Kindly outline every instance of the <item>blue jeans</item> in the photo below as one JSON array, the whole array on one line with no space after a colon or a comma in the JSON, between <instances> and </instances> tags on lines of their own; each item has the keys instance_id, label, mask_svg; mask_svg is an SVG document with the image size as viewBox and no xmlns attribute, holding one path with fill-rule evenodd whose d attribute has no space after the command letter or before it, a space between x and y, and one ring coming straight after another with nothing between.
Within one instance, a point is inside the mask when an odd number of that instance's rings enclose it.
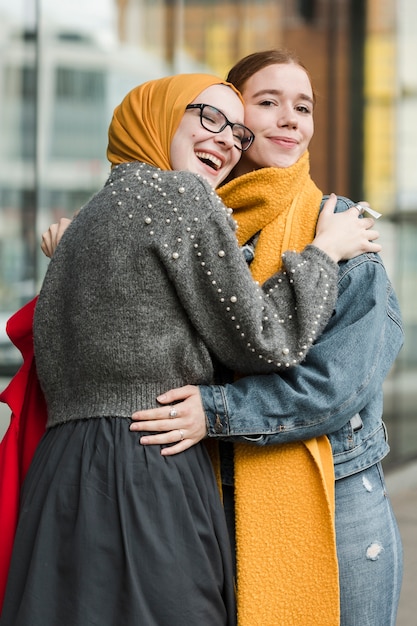
<instances>
[{"instance_id":1,"label":"blue jeans","mask_svg":"<svg viewBox=\"0 0 417 626\"><path fill-rule=\"evenodd\" d=\"M340 576L341 610L341 626L395 626L403 572L402 546L398 528L386 490L382 469L379 463L363 471L336 481L336 526L337 546Z\"/></svg>"}]
</instances>

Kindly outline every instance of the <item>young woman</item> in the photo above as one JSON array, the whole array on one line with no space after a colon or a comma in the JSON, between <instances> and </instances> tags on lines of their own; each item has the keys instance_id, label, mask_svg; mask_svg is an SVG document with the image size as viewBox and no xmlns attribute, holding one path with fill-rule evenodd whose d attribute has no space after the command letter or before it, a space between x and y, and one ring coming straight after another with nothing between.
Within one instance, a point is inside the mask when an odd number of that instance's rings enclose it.
<instances>
[{"instance_id":1,"label":"young woman","mask_svg":"<svg viewBox=\"0 0 417 626\"><path fill-rule=\"evenodd\" d=\"M168 386L212 383L215 357L228 366L246 372L272 372L299 363L331 315L336 297L337 261L358 251L358 242L376 236L366 229L374 222L359 224L357 208L345 216L333 216L334 200L329 202L323 219L327 226L301 254L290 252L285 257L285 271L276 274L261 290L253 280L238 247L230 214L213 190L227 175L253 140L253 133L243 125L243 105L237 91L229 84L207 75L184 75L151 81L131 91L116 109L109 130L108 157L113 167L109 179L72 222L50 264L35 308L34 341L37 370L47 404L47 431L37 449L26 479L1 622L1 626L100 625L235 624L232 568L226 527L212 467L205 447L198 444L179 456L164 457L158 448L141 446L129 426L133 409L155 405L155 398ZM182 429L177 430L177 442L185 438Z\"/></svg>"},{"instance_id":2,"label":"young woman","mask_svg":"<svg viewBox=\"0 0 417 626\"><path fill-rule=\"evenodd\" d=\"M140 440L145 444L175 442L175 427L184 430L184 440L163 453L170 454L181 451L208 434L209 439L244 441L257 445L234 445L234 479L230 454L223 454L227 486L223 489L227 506L233 482L236 516L239 624L250 623L254 612L262 626L280 623L310 625L328 623L320 617L321 603L329 590L321 585L320 570L322 560L314 534L315 519L310 516L307 495L305 508L289 508L290 492L300 475L297 467L291 465L294 442L327 435L332 446L335 476L336 537L340 587L340 626L394 626L402 577L402 549L398 529L386 490L380 462L389 451L385 428L382 421L383 395L382 384L402 345L403 335L398 302L379 256L366 254L340 265L338 302L330 322L301 365L280 374L244 377L223 386L186 387L166 393L157 399L164 404L176 403L177 416L172 423L168 421L166 407L134 414L134 430L166 431ZM219 190L226 204L232 207L239 226L237 233L240 244L250 244L252 273L261 283L280 266L280 252L286 248L301 249L313 236L322 196L309 177L308 146L313 134L314 94L308 72L295 56L279 49L252 54L237 63L227 78L241 90L245 100L245 123L252 128L257 139L232 172L237 177ZM353 204L339 196L336 210L345 211ZM334 615L333 624L339 624L339 615ZM253 602L256 594L264 601Z\"/></svg>"}]
</instances>

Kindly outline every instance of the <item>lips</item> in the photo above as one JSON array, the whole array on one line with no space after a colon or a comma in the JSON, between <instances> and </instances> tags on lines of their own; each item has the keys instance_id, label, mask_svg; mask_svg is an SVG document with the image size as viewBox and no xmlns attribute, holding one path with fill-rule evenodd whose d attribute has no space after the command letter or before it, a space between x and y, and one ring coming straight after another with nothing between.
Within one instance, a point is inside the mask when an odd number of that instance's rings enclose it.
<instances>
[{"instance_id":1,"label":"lips","mask_svg":"<svg viewBox=\"0 0 417 626\"><path fill-rule=\"evenodd\" d=\"M269 139L276 143L289 146L290 147L298 145L298 143L295 139L284 137L282 137L273 136Z\"/></svg>"},{"instance_id":2,"label":"lips","mask_svg":"<svg viewBox=\"0 0 417 626\"><path fill-rule=\"evenodd\" d=\"M205 152L201 151L195 152L195 153L199 160L201 161L210 167L214 170L217 171L221 168L222 164L222 161L217 157L212 154Z\"/></svg>"}]
</instances>

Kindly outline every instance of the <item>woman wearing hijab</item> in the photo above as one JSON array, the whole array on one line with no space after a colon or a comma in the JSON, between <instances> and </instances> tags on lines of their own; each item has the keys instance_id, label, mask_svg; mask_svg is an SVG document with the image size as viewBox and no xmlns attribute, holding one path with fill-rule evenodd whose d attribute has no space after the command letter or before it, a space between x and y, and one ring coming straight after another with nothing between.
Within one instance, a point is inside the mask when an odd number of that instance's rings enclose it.
<instances>
[{"instance_id":1,"label":"woman wearing hijab","mask_svg":"<svg viewBox=\"0 0 417 626\"><path fill-rule=\"evenodd\" d=\"M25 481L17 533L0 624L4 626L52 626L187 625L194 624L235 625L233 577L227 530L214 474L205 446L197 445L181 455L165 457L159 447L145 448L128 428L133 410L156 405L155 399L164 389L189 383L208 384L213 381L214 365L212 354L229 367L245 372L273 372L298 364L329 319L336 297L337 260L358 253L358 229L367 240L373 239L372 220L359 225L356 208L348 216L333 216L334 200L330 200L316 240L301 253L287 253L284 272L275 275L262 291L252 278L236 242L233 219L213 190L227 175L253 140L253 133L243 125L243 105L239 93L227 83L209 75L183 75L148 82L130 92L115 111L109 130L108 156L113 168L105 185L79 213L67 230L46 274L34 315L34 343L37 370L47 405L47 430L37 449ZM175 407L166 412L175 419ZM178 429L177 442L185 437Z\"/></svg>"}]
</instances>

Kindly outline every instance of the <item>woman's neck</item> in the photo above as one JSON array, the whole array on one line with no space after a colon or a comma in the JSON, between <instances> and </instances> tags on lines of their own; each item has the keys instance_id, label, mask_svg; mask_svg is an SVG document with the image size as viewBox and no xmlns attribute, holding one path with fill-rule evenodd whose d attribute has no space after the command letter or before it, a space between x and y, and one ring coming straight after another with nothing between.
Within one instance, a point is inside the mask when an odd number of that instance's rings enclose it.
<instances>
[{"instance_id":1,"label":"woman's neck","mask_svg":"<svg viewBox=\"0 0 417 626\"><path fill-rule=\"evenodd\" d=\"M228 180L232 180L232 179L243 175L261 168L256 166L242 157L235 167L229 175Z\"/></svg>"}]
</instances>

